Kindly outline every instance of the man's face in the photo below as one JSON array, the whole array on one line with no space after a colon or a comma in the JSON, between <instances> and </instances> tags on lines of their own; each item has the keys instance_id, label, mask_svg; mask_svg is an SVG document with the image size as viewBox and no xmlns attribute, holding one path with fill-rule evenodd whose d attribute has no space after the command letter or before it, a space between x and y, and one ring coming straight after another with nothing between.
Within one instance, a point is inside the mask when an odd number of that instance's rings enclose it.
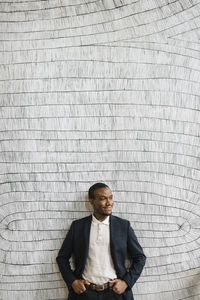
<instances>
[{"instance_id":1,"label":"man's face","mask_svg":"<svg viewBox=\"0 0 200 300\"><path fill-rule=\"evenodd\" d=\"M95 199L89 199L89 200L92 205L94 209L94 213L97 218L99 217L99 218L108 216L112 213L112 209L114 204L112 192L109 187L103 187L95 190Z\"/></svg>"}]
</instances>

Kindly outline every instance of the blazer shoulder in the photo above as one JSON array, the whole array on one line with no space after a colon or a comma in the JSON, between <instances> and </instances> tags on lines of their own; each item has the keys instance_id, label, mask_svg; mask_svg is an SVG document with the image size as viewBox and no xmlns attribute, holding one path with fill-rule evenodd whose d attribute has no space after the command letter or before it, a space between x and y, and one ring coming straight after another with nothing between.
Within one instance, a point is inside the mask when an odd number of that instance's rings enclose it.
<instances>
[{"instance_id":1,"label":"blazer shoulder","mask_svg":"<svg viewBox=\"0 0 200 300\"><path fill-rule=\"evenodd\" d=\"M123 224L124 225L129 226L130 222L129 220L123 218L113 215L111 216L112 220L112 221Z\"/></svg>"},{"instance_id":2,"label":"blazer shoulder","mask_svg":"<svg viewBox=\"0 0 200 300\"><path fill-rule=\"evenodd\" d=\"M90 216L87 216L83 218L74 220L72 223L72 224L76 226L76 225L79 226L86 224L92 220L92 215L88 215Z\"/></svg>"}]
</instances>

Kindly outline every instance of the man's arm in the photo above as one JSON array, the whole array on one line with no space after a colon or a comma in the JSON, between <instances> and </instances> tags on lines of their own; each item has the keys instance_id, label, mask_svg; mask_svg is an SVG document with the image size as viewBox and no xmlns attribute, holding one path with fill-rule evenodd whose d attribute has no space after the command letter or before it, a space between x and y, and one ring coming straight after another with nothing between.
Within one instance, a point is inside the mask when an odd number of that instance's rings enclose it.
<instances>
[{"instance_id":1,"label":"man's arm","mask_svg":"<svg viewBox=\"0 0 200 300\"><path fill-rule=\"evenodd\" d=\"M122 279L127 283L129 288L133 288L132 287L138 279L141 274L144 267L146 261L146 257L141 246L140 245L133 230L130 225L130 222L128 222L128 242L127 240L128 251L131 257L132 261L132 262L131 266L129 270Z\"/></svg>"},{"instance_id":2,"label":"man's arm","mask_svg":"<svg viewBox=\"0 0 200 300\"><path fill-rule=\"evenodd\" d=\"M58 255L56 259L61 273L64 280L69 288L70 288L73 282L77 279L74 275L70 265L69 259L70 259L73 252L73 222L68 233L59 251Z\"/></svg>"},{"instance_id":3,"label":"man's arm","mask_svg":"<svg viewBox=\"0 0 200 300\"><path fill-rule=\"evenodd\" d=\"M73 248L74 228L74 224L73 222L68 233L63 243L56 259L61 273L63 278L67 285L69 290L72 287L75 293L79 294L85 291L86 289L85 285L90 285L90 284L87 280L79 279L75 277L70 265L69 261L73 253Z\"/></svg>"}]
</instances>

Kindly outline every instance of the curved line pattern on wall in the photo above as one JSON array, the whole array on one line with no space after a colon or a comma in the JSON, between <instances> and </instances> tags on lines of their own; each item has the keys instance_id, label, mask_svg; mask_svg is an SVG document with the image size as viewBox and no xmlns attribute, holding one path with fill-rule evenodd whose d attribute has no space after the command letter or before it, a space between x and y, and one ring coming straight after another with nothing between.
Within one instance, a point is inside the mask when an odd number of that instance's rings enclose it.
<instances>
[{"instance_id":1,"label":"curved line pattern on wall","mask_svg":"<svg viewBox=\"0 0 200 300\"><path fill-rule=\"evenodd\" d=\"M67 299L67 290L56 265L55 258L72 220L88 215L89 211L86 195L89 186L97 181L104 181L113 189L115 197L115 214L130 220L147 256L147 263L141 277L133 289L136 300L196 300L200 298L199 275L200 211L199 207L200 149L200 48L199 39L200 17L200 1L168 0L152 1L136 0L77 0L17 1L5 0L0 3L0 138L1 142L0 155L0 261L1 267L0 300Z\"/></svg>"}]
</instances>

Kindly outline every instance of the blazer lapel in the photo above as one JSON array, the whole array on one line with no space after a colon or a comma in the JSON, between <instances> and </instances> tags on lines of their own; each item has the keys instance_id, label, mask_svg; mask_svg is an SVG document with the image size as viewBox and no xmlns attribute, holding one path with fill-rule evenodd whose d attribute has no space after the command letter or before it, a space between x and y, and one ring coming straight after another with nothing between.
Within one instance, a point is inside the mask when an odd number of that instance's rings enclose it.
<instances>
[{"instance_id":1,"label":"blazer lapel","mask_svg":"<svg viewBox=\"0 0 200 300\"><path fill-rule=\"evenodd\" d=\"M116 231L115 220L113 216L111 214L110 219L110 246L111 254L115 268L116 268L116 263L115 248L116 238L117 234L116 236Z\"/></svg>"},{"instance_id":2,"label":"blazer lapel","mask_svg":"<svg viewBox=\"0 0 200 300\"><path fill-rule=\"evenodd\" d=\"M79 250L84 252L84 266L85 266L88 255L89 249L89 248L90 232L92 219L92 215L90 215L86 220L84 228L84 237L85 247L82 249Z\"/></svg>"}]
</instances>

